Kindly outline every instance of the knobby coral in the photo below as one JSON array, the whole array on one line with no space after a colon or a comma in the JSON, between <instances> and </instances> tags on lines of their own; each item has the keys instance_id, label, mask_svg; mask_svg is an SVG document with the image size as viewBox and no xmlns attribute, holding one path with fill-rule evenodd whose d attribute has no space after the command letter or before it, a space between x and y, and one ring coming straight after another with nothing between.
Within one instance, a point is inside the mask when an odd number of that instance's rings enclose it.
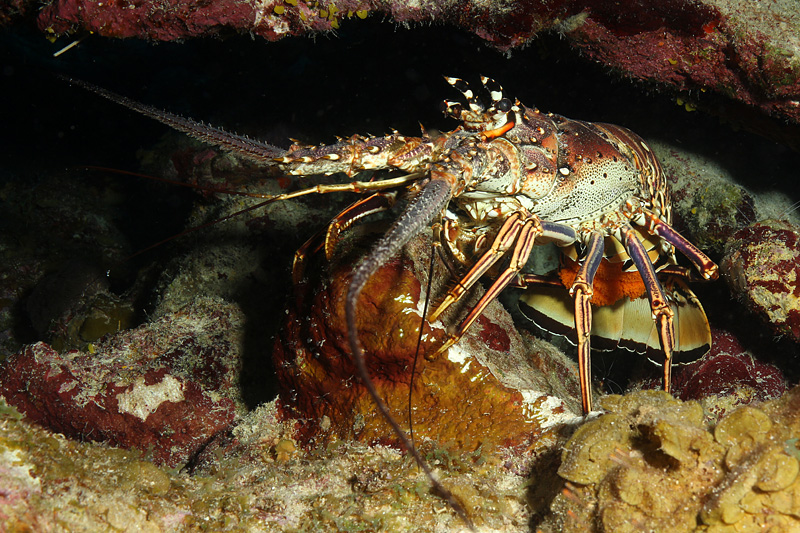
<instances>
[{"instance_id":1,"label":"knobby coral","mask_svg":"<svg viewBox=\"0 0 800 533\"><path fill-rule=\"evenodd\" d=\"M558 474L567 481L566 487L554 501L543 529L553 531L665 531L680 532L787 531L800 529L800 452L796 446L800 432L800 388L795 388L780 399L757 406L744 406L726 416L714 428L703 423L703 410L697 402L679 402L661 391L642 391L626 396L608 396L600 402L609 413L579 428L566 445Z\"/></svg>"}]
</instances>

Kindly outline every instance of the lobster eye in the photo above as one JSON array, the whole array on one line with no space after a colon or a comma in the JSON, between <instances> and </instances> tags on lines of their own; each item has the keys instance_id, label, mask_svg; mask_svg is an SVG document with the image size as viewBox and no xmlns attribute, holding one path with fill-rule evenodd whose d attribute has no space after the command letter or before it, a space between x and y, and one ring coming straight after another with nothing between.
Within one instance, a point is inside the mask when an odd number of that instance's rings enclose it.
<instances>
[{"instance_id":1,"label":"lobster eye","mask_svg":"<svg viewBox=\"0 0 800 533\"><path fill-rule=\"evenodd\" d=\"M510 99L506 98L502 98L497 102L495 106L498 110L502 112L506 112L510 110L512 106Z\"/></svg>"}]
</instances>

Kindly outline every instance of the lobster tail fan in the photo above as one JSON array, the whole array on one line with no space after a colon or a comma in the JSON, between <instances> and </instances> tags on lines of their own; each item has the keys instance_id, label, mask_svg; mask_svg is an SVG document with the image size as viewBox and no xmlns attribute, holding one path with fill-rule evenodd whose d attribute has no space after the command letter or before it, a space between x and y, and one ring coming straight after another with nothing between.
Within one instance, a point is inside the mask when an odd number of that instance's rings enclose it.
<instances>
[{"instance_id":1,"label":"lobster tail fan","mask_svg":"<svg viewBox=\"0 0 800 533\"><path fill-rule=\"evenodd\" d=\"M574 306L573 301L563 287L544 285L529 285L519 298L518 306L522 315L546 332L564 337L573 345L577 345L577 335L574 324Z\"/></svg>"},{"instance_id":2,"label":"lobster tail fan","mask_svg":"<svg viewBox=\"0 0 800 533\"><path fill-rule=\"evenodd\" d=\"M654 364L663 365L663 352L661 348L657 329L653 321L651 307L645 295L635 299L624 298L611 305L592 308L591 346L594 350L609 351L619 348L646 355ZM711 344L711 336L707 318L700 302L688 287L678 277L666 276L662 280L663 287L674 316L675 345L672 363L683 364L693 362L707 353ZM519 300L519 307L522 314L545 331L564 337L573 344L577 343L574 321L574 302L564 288L542 285L533 285L528 287Z\"/></svg>"},{"instance_id":3,"label":"lobster tail fan","mask_svg":"<svg viewBox=\"0 0 800 533\"><path fill-rule=\"evenodd\" d=\"M675 315L674 327L677 341L673 360L673 364L686 364L691 363L702 357L709 352L712 342L710 328L706 314L698 298L680 278L673 276L666 276L663 281L664 289L671 307ZM654 357L648 354L649 358L659 364L663 364L663 358L658 356Z\"/></svg>"}]
</instances>

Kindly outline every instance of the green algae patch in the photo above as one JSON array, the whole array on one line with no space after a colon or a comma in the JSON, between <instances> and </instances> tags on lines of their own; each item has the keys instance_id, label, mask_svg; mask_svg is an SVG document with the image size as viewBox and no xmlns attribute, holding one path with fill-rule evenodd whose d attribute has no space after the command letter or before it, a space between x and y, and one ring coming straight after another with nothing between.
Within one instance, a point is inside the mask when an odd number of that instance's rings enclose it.
<instances>
[{"instance_id":1,"label":"green algae patch","mask_svg":"<svg viewBox=\"0 0 800 533\"><path fill-rule=\"evenodd\" d=\"M662 392L640 391L624 396L608 396L600 402L608 413L576 430L564 448L559 475L567 481L565 488L551 503L551 513L542 523L542 531L572 531L605 532L663 531L680 532L788 531L800 529L800 464L795 444L800 433L800 388L795 388L780 399L756 407L746 406L733 411L713 426L707 423L701 406L694 402L681 402Z\"/></svg>"}]
</instances>

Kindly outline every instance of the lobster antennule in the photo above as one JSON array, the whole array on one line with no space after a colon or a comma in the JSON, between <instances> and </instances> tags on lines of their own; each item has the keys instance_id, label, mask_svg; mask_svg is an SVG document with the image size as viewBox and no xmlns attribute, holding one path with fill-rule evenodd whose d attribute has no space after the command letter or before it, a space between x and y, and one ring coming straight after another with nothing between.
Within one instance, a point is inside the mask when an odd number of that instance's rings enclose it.
<instances>
[{"instance_id":1,"label":"lobster antennule","mask_svg":"<svg viewBox=\"0 0 800 533\"><path fill-rule=\"evenodd\" d=\"M494 106L503 98L502 86L497 82L493 79L485 76L481 76L481 82L483 86L489 93Z\"/></svg>"},{"instance_id":2,"label":"lobster antennule","mask_svg":"<svg viewBox=\"0 0 800 533\"><path fill-rule=\"evenodd\" d=\"M478 98L473 92L467 82L462 79L455 77L445 77L445 80L452 86L463 94L467 101L470 110L475 113L480 113L484 111L484 107Z\"/></svg>"}]
</instances>

